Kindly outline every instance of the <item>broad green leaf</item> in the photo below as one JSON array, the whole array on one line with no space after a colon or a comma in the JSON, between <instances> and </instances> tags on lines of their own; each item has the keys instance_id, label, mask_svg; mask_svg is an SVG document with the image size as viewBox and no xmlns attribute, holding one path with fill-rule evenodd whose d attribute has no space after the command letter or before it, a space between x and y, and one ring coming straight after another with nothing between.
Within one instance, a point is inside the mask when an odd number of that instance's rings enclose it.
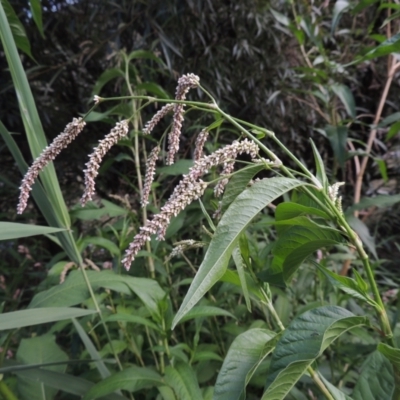
<instances>
[{"instance_id":1,"label":"broad green leaf","mask_svg":"<svg viewBox=\"0 0 400 400\"><path fill-rule=\"evenodd\" d=\"M41 1L39 0L29 0L31 13L37 27L42 37L44 38L43 24L42 19L42 14Z\"/></svg>"},{"instance_id":2,"label":"broad green leaf","mask_svg":"<svg viewBox=\"0 0 400 400\"><path fill-rule=\"evenodd\" d=\"M165 384L162 380L161 376L156 372L148 368L133 366L116 373L94 385L84 396L82 400L88 400L95 399L113 392L120 389L134 392L144 388L148 388Z\"/></svg>"},{"instance_id":3,"label":"broad green leaf","mask_svg":"<svg viewBox=\"0 0 400 400\"><path fill-rule=\"evenodd\" d=\"M234 315L227 311L221 308L212 306L198 306L194 307L182 318L180 322L183 322L192 319L204 317L219 316L225 316L236 319Z\"/></svg>"},{"instance_id":4,"label":"broad green leaf","mask_svg":"<svg viewBox=\"0 0 400 400\"><path fill-rule=\"evenodd\" d=\"M22 24L14 10L8 0L1 0L0 8L2 4L6 16L7 16L8 23L11 30L16 46L23 52L32 58L30 43L25 30Z\"/></svg>"},{"instance_id":5,"label":"broad green leaf","mask_svg":"<svg viewBox=\"0 0 400 400\"><path fill-rule=\"evenodd\" d=\"M342 240L341 235L331 228L327 228L317 225L308 219L308 227L306 224L307 217L297 217L292 220L303 222L303 225L291 224L285 229L278 231L279 237L271 251L274 256L271 267L271 271L275 273L283 272L284 282L289 282L298 268L308 256L317 250L323 247L339 244ZM291 220L285 221L278 221L279 223L290 222Z\"/></svg>"},{"instance_id":6,"label":"broad green leaf","mask_svg":"<svg viewBox=\"0 0 400 400\"><path fill-rule=\"evenodd\" d=\"M394 379L393 368L389 360L382 355L378 350L370 354L364 363L362 370L352 394L352 398L355 400L386 400L391 399L395 389L395 384Z\"/></svg>"},{"instance_id":7,"label":"broad green leaf","mask_svg":"<svg viewBox=\"0 0 400 400\"><path fill-rule=\"evenodd\" d=\"M94 385L94 383L82 378L42 368L34 368L34 369L15 371L14 373L26 379L39 382L48 387L78 396L83 397ZM123 400L127 398L115 393L113 393L101 397L100 400Z\"/></svg>"},{"instance_id":8,"label":"broad green leaf","mask_svg":"<svg viewBox=\"0 0 400 400\"><path fill-rule=\"evenodd\" d=\"M105 364L96 348L86 332L82 327L80 323L75 319L73 319L73 323L77 332L81 339L84 345L92 360L95 360L94 363L99 372L101 377L104 379L110 376L111 374Z\"/></svg>"},{"instance_id":9,"label":"broad green leaf","mask_svg":"<svg viewBox=\"0 0 400 400\"><path fill-rule=\"evenodd\" d=\"M222 217L215 232L206 254L183 302L173 321L173 328L182 318L225 273L232 251L235 246L240 235L247 227L253 218L265 207L270 203L285 193L305 184L297 180L286 178L268 178L257 182L252 186L241 193L234 201Z\"/></svg>"},{"instance_id":10,"label":"broad green leaf","mask_svg":"<svg viewBox=\"0 0 400 400\"><path fill-rule=\"evenodd\" d=\"M326 348L342 334L351 329L358 326L367 325L368 321L366 317L358 317L343 308L335 306L327 306L310 310L303 314L293 320L283 333L273 353L266 384L266 390L263 395L262 400L283 400L294 384L298 381L308 368L322 353Z\"/></svg>"},{"instance_id":11,"label":"broad green leaf","mask_svg":"<svg viewBox=\"0 0 400 400\"><path fill-rule=\"evenodd\" d=\"M73 318L77 318L95 313L95 310L87 310L75 308L55 307L44 309L43 308L23 310L0 314L0 330L15 329L27 326L30 326L57 321Z\"/></svg>"},{"instance_id":12,"label":"broad green leaf","mask_svg":"<svg viewBox=\"0 0 400 400\"><path fill-rule=\"evenodd\" d=\"M397 370L400 370L400 349L391 347L387 344L383 343L379 343L377 349L380 353L381 353L394 365Z\"/></svg>"},{"instance_id":13,"label":"broad green leaf","mask_svg":"<svg viewBox=\"0 0 400 400\"><path fill-rule=\"evenodd\" d=\"M179 400L203 400L203 399L195 373L191 366L182 362L178 362L174 367L170 366L166 367L165 372L165 381L169 386L173 388L176 396Z\"/></svg>"},{"instance_id":14,"label":"broad green leaf","mask_svg":"<svg viewBox=\"0 0 400 400\"><path fill-rule=\"evenodd\" d=\"M161 395L163 400L178 400L172 388L168 386L159 386L158 389Z\"/></svg>"},{"instance_id":15,"label":"broad green leaf","mask_svg":"<svg viewBox=\"0 0 400 400\"><path fill-rule=\"evenodd\" d=\"M317 174L317 178L320 182L322 186L325 190L328 188L328 182L325 170L324 163L319 152L314 143L312 139L310 139L314 156L316 167Z\"/></svg>"},{"instance_id":16,"label":"broad green leaf","mask_svg":"<svg viewBox=\"0 0 400 400\"><path fill-rule=\"evenodd\" d=\"M27 339L22 339L19 346L16 357L19 362L26 364L42 364L52 362L66 361L68 358L66 354L58 347L55 341L55 337L51 335L46 335ZM18 378L18 383L17 385L21 400L46 400L53 399L57 392L57 390L47 387L43 384L24 376L20 375ZM51 367L45 367L47 369L58 372L64 372L65 368L65 365L56 365Z\"/></svg>"},{"instance_id":17,"label":"broad green leaf","mask_svg":"<svg viewBox=\"0 0 400 400\"><path fill-rule=\"evenodd\" d=\"M158 304L165 296L165 293L156 281L145 278L139 278L123 275L118 275L111 271L86 271L87 275L93 290L104 288L127 294L131 294L131 290L139 297L151 313L155 315L159 315ZM62 306L72 306L80 303L86 300L89 296L89 291L83 278L81 271L72 271L68 276L64 283L41 292L34 296L29 306L31 308Z\"/></svg>"},{"instance_id":18,"label":"broad green leaf","mask_svg":"<svg viewBox=\"0 0 400 400\"><path fill-rule=\"evenodd\" d=\"M273 349L276 343L276 334L268 330L256 328L247 331L237 336L231 345L227 354L216 381L213 400L229 400L242 399L248 379L247 378L251 372Z\"/></svg>"},{"instance_id":19,"label":"broad green leaf","mask_svg":"<svg viewBox=\"0 0 400 400\"><path fill-rule=\"evenodd\" d=\"M324 129L329 140L334 153L335 157L339 164L343 170L347 155L347 142L348 128L345 126L328 126Z\"/></svg>"},{"instance_id":20,"label":"broad green leaf","mask_svg":"<svg viewBox=\"0 0 400 400\"><path fill-rule=\"evenodd\" d=\"M344 0L337 0L334 6L333 10L333 14L331 26L331 34L334 34L336 28L340 20L342 13L347 10L350 6L349 2Z\"/></svg>"},{"instance_id":21,"label":"broad green leaf","mask_svg":"<svg viewBox=\"0 0 400 400\"><path fill-rule=\"evenodd\" d=\"M242 169L233 175L226 186L223 197L221 201L221 212L224 213L228 207L234 200L239 194L243 192L249 183L250 180L259 172L265 168L263 165L256 164Z\"/></svg>"},{"instance_id":22,"label":"broad green leaf","mask_svg":"<svg viewBox=\"0 0 400 400\"><path fill-rule=\"evenodd\" d=\"M251 311L251 303L249 293L247 286L247 282L245 272L245 264L239 248L240 247L235 247L233 250L232 255L238 274L240 281L243 294L245 298L247 308L250 313Z\"/></svg>"},{"instance_id":23,"label":"broad green leaf","mask_svg":"<svg viewBox=\"0 0 400 400\"><path fill-rule=\"evenodd\" d=\"M276 207L275 214L276 220L278 221L291 219L301 215L313 215L321 217L327 220L330 219L328 214L321 210L317 208L312 207L308 207L304 205L292 202L283 202Z\"/></svg>"},{"instance_id":24,"label":"broad green leaf","mask_svg":"<svg viewBox=\"0 0 400 400\"><path fill-rule=\"evenodd\" d=\"M153 52L145 50L136 50L131 52L128 56L128 61L130 61L134 59L150 59L164 66L166 66L165 65L162 59L156 56Z\"/></svg>"},{"instance_id":25,"label":"broad green leaf","mask_svg":"<svg viewBox=\"0 0 400 400\"><path fill-rule=\"evenodd\" d=\"M57 228L26 224L10 222L0 222L0 240L8 240L44 234L49 234L57 232L65 231L67 229L61 228Z\"/></svg>"},{"instance_id":26,"label":"broad green leaf","mask_svg":"<svg viewBox=\"0 0 400 400\"><path fill-rule=\"evenodd\" d=\"M348 277L339 275L329 270L321 265L317 263L313 263L320 271L326 275L331 284L337 287L350 295L355 298L360 299L366 302L375 307L376 307L376 302L370 298L367 291L365 287L360 287L356 280Z\"/></svg>"}]
</instances>

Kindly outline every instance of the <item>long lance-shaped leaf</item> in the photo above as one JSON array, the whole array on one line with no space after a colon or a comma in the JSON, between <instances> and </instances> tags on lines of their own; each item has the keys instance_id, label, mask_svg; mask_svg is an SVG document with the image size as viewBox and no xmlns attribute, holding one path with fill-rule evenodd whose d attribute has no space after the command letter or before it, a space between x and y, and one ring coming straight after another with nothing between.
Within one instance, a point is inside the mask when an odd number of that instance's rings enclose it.
<instances>
[{"instance_id":1,"label":"long lance-shaped leaf","mask_svg":"<svg viewBox=\"0 0 400 400\"><path fill-rule=\"evenodd\" d=\"M17 95L22 119L33 158L37 157L47 145L46 139L31 90L14 41L8 21L1 2L0 3L0 40L1 40ZM47 198L52 207L41 207L44 216L50 225L65 228L70 228L70 218L59 185L53 164L49 164L41 173L40 177ZM72 237L72 235L68 232L57 234L63 237L66 245L64 249L72 260L79 263L81 262L81 258ZM36 197L34 192L33 194L38 204L43 200L39 197ZM57 224L52 223L55 218Z\"/></svg>"},{"instance_id":2,"label":"long lance-shaped leaf","mask_svg":"<svg viewBox=\"0 0 400 400\"><path fill-rule=\"evenodd\" d=\"M259 181L243 192L235 199L221 219L204 259L174 320L172 326L173 329L182 318L204 295L224 274L232 252L240 235L246 228L253 218L264 208L270 203L285 193L297 187L304 185L304 183L295 179L276 177Z\"/></svg>"},{"instance_id":3,"label":"long lance-shaped leaf","mask_svg":"<svg viewBox=\"0 0 400 400\"><path fill-rule=\"evenodd\" d=\"M57 321L89 315L97 312L93 310L86 310L77 308L57 307L52 307L45 310L41 309L36 309L22 310L0 314L0 331L2 330L15 329L23 327L30 326Z\"/></svg>"},{"instance_id":4,"label":"long lance-shaped leaf","mask_svg":"<svg viewBox=\"0 0 400 400\"><path fill-rule=\"evenodd\" d=\"M319 357L328 346L341 335L350 329L363 325L368 325L368 321L366 317L358 317L343 308L335 306L327 306L310 310L293 320L283 334L274 351L272 358L266 385L266 390L261 400L283 400L294 385L298 381L315 359Z\"/></svg>"},{"instance_id":5,"label":"long lance-shaped leaf","mask_svg":"<svg viewBox=\"0 0 400 400\"><path fill-rule=\"evenodd\" d=\"M228 352L217 378L213 400L238 400L242 398L245 387L248 380L248 376L259 364L275 347L277 337L275 333L265 329L255 328L247 331L236 337L231 346Z\"/></svg>"}]
</instances>

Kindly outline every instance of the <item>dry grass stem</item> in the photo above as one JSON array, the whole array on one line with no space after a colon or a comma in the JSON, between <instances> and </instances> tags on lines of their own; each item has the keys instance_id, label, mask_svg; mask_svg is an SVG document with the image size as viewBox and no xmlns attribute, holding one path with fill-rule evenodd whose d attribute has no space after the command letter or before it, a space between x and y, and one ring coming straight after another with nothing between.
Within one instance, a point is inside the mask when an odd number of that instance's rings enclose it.
<instances>
[{"instance_id":1,"label":"dry grass stem","mask_svg":"<svg viewBox=\"0 0 400 400\"><path fill-rule=\"evenodd\" d=\"M30 192L35 181L39 174L49 162L53 161L59 153L73 141L83 129L86 124L82 118L74 118L65 128L63 132L56 137L51 144L44 149L40 156L36 159L28 170L23 179L20 188L19 202L17 208L17 213L22 214L27 205L27 200L28 202Z\"/></svg>"},{"instance_id":2,"label":"dry grass stem","mask_svg":"<svg viewBox=\"0 0 400 400\"><path fill-rule=\"evenodd\" d=\"M98 174L99 167L101 162L103 158L113 145L115 145L119 140L127 135L129 130L127 120L123 120L117 124L105 138L99 141L99 145L95 148L93 152L89 157L89 161L86 165L84 183L85 181L85 190L83 195L81 199L81 205L84 206L87 202L91 200L95 192L95 179Z\"/></svg>"}]
</instances>

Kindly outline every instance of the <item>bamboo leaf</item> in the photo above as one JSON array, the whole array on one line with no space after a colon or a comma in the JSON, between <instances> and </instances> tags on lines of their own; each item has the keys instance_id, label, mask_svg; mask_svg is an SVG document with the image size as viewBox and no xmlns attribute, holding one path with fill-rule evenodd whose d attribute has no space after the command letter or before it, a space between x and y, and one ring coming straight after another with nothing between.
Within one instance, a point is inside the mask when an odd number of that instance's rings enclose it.
<instances>
[{"instance_id":1,"label":"bamboo leaf","mask_svg":"<svg viewBox=\"0 0 400 400\"><path fill-rule=\"evenodd\" d=\"M9 222L0 222L0 240L8 240L38 235L47 234L63 231L67 230L63 228L56 228L41 226L25 224Z\"/></svg>"}]
</instances>

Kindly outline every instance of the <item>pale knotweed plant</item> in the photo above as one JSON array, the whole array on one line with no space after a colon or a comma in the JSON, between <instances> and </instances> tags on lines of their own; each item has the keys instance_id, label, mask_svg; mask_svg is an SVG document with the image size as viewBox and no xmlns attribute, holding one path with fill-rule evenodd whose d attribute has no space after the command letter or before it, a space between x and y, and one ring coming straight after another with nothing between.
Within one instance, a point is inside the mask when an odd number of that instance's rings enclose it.
<instances>
[{"instance_id":1,"label":"pale knotweed plant","mask_svg":"<svg viewBox=\"0 0 400 400\"><path fill-rule=\"evenodd\" d=\"M169 135L168 142L168 148L169 150L166 163L170 165L174 163L175 155L179 149L179 143L184 115L184 104L180 103L176 103L174 109L173 124ZM189 73L179 78L176 93L175 100L185 100L186 95L191 88L195 88L199 86L200 79L197 75Z\"/></svg>"},{"instance_id":2,"label":"pale knotweed plant","mask_svg":"<svg viewBox=\"0 0 400 400\"><path fill-rule=\"evenodd\" d=\"M98 145L89 156L89 162L85 164L87 168L84 170L85 176L84 180L85 182L85 190L80 202L83 207L87 202L91 200L95 192L95 179L98 174L101 162L106 153L110 150L112 146L116 144L119 140L127 135L129 130L127 120L122 121L117 123L115 127L111 131L104 139L100 140Z\"/></svg>"},{"instance_id":3,"label":"pale knotweed plant","mask_svg":"<svg viewBox=\"0 0 400 400\"><path fill-rule=\"evenodd\" d=\"M19 202L17 208L17 213L22 214L27 205L27 203L32 186L39 174L49 162L53 161L59 153L73 141L83 129L85 125L85 123L82 118L74 118L65 128L63 132L56 137L51 144L44 149L38 158L33 163L28 170L23 179L20 188Z\"/></svg>"},{"instance_id":4,"label":"pale knotweed plant","mask_svg":"<svg viewBox=\"0 0 400 400\"><path fill-rule=\"evenodd\" d=\"M146 242L150 240L152 235L156 234L158 240L164 240L166 230L170 223L172 217L177 215L185 208L195 200L202 196L208 184L199 179L213 167L226 163L227 161L236 159L239 154L245 153L250 155L252 159L256 158L259 150L256 144L246 139L242 141L236 141L195 162L194 165L175 188L172 194L165 204L161 209L160 213L154 216L152 220L148 220L144 226L140 228L140 232L136 235L126 251L125 256L122 262L127 270L129 270L132 262L137 254Z\"/></svg>"},{"instance_id":5,"label":"pale knotweed plant","mask_svg":"<svg viewBox=\"0 0 400 400\"><path fill-rule=\"evenodd\" d=\"M146 168L146 172L143 189L142 193L141 206L144 207L148 204L148 200L151 188L151 185L154 179L155 172L156 168L156 163L159 156L160 150L161 150L159 146L156 146L151 152L147 159Z\"/></svg>"},{"instance_id":6,"label":"pale knotweed plant","mask_svg":"<svg viewBox=\"0 0 400 400\"><path fill-rule=\"evenodd\" d=\"M163 118L168 114L173 112L175 107L175 104L170 103L165 105L146 123L146 124L142 131L146 135L151 133L154 128L160 121Z\"/></svg>"},{"instance_id":7,"label":"pale knotweed plant","mask_svg":"<svg viewBox=\"0 0 400 400\"><path fill-rule=\"evenodd\" d=\"M214 193L216 197L220 197L223 194L225 187L229 181L229 179L227 178L222 178L216 185L214 189ZM221 175L224 176L230 175L233 172L234 168L234 161L227 161L224 165Z\"/></svg>"},{"instance_id":8,"label":"pale knotweed plant","mask_svg":"<svg viewBox=\"0 0 400 400\"><path fill-rule=\"evenodd\" d=\"M193 157L195 161L196 161L203 157L203 152L204 146L209 134L208 128L204 128L198 135L196 139L195 148Z\"/></svg>"}]
</instances>

